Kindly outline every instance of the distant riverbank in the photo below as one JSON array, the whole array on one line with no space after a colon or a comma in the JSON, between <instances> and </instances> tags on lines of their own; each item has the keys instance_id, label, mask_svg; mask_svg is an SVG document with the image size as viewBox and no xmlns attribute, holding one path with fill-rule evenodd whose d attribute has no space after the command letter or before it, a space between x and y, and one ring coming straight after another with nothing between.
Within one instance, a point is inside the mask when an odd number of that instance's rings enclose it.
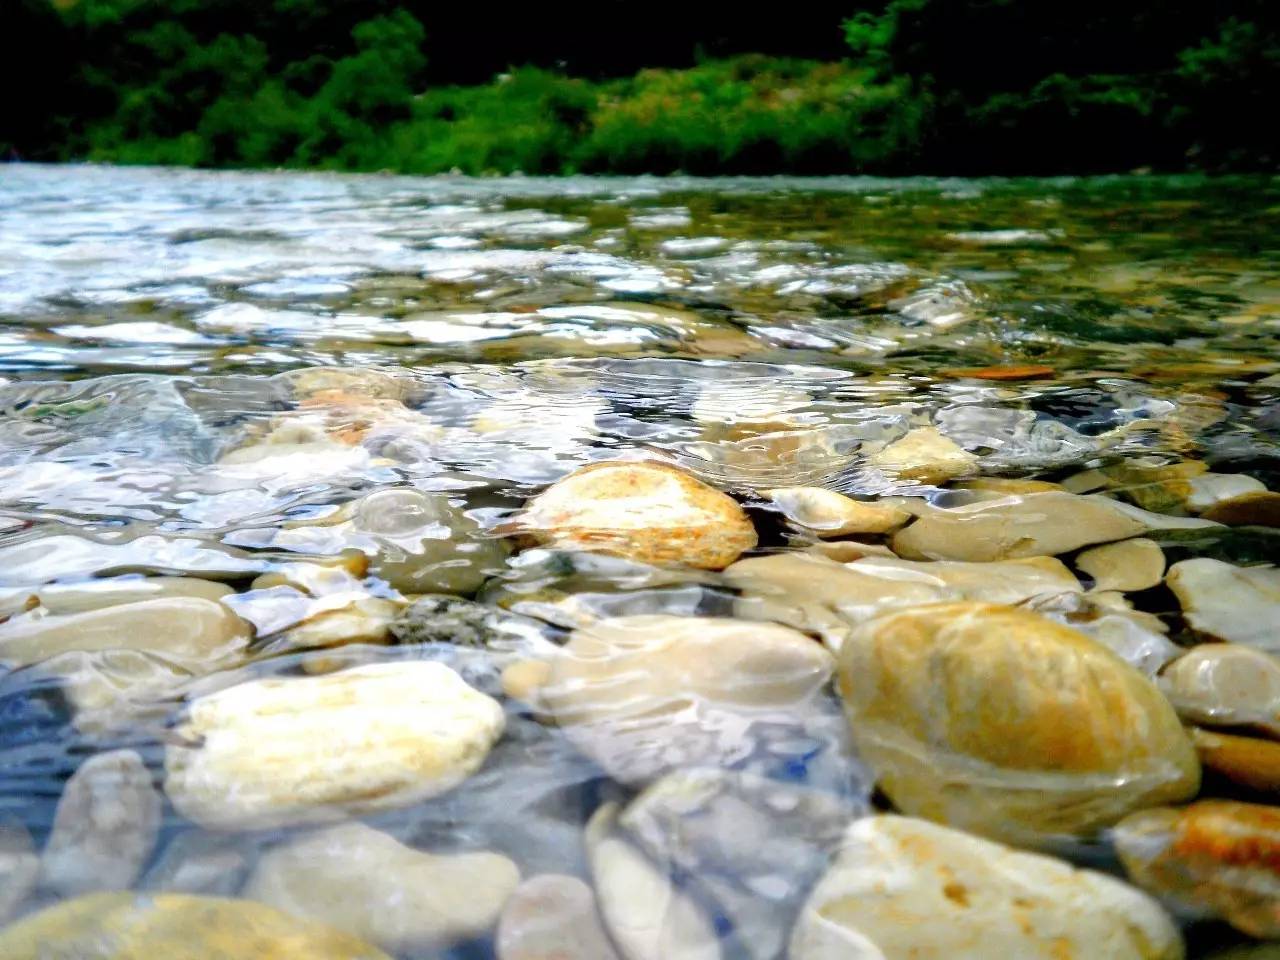
<instances>
[{"instance_id":1,"label":"distant riverbank","mask_svg":"<svg viewBox=\"0 0 1280 960\"><path fill-rule=\"evenodd\" d=\"M844 44L814 57L758 53L706 56L701 46L683 59L659 48L626 49L608 66L582 58L600 38L530 38L509 68L491 56L479 23L470 34L478 67L465 70L440 37L435 13L410 3L357 12L339 4L279 2L261 10L226 0L215 17L200 6L164 5L152 0L61 0L56 11L41 0L24 0L22 16L0 51L0 71L12 72L6 87L31 93L12 102L0 135L0 157L38 161L464 174L694 174L1050 175L1156 171L1271 171L1280 159L1275 125L1265 122L1280 75L1280 31L1276 14L1256 0L1224 0L1212 9L1179 1L1156 8L1126 0L1082 12L1067 4L1022 5L933 0L884 0L814 33L844 37ZM571 51L561 60L551 41Z\"/></svg>"}]
</instances>

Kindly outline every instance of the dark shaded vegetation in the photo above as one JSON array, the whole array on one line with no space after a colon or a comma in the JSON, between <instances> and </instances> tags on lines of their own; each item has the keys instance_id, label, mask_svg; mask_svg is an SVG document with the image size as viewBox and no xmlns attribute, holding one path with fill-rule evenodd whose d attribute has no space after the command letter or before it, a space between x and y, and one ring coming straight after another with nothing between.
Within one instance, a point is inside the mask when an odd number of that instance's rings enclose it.
<instances>
[{"instance_id":1,"label":"dark shaded vegetation","mask_svg":"<svg viewBox=\"0 0 1280 960\"><path fill-rule=\"evenodd\" d=\"M889 0L731 16L720 5L600 3L591 7L438 9L429 3L361 0L13 0L0 47L5 95L0 111L0 150L16 158L235 167L273 166L414 172L819 173L1076 173L1134 169L1271 169L1280 155L1271 101L1280 85L1280 6L1268 0L1221 0L1215 4L1121 0Z\"/></svg>"}]
</instances>

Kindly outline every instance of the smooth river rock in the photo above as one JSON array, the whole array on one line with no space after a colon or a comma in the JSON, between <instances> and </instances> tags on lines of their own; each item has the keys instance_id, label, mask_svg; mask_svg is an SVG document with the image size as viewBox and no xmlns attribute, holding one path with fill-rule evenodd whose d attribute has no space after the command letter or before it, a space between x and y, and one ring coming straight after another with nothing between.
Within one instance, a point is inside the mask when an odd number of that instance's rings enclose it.
<instances>
[{"instance_id":1,"label":"smooth river rock","mask_svg":"<svg viewBox=\"0 0 1280 960\"><path fill-rule=\"evenodd\" d=\"M1179 600L1185 619L1194 630L1211 638L1249 645L1265 650L1280 652L1280 569L1270 566L1240 567L1214 559L1201 557L1178 562L1171 567L1166 578L1167 584Z\"/></svg>"},{"instance_id":2,"label":"smooth river rock","mask_svg":"<svg viewBox=\"0 0 1280 960\"><path fill-rule=\"evenodd\" d=\"M0 660L29 665L69 651L131 650L154 654L169 662L203 672L234 664L241 658L251 636L250 626L218 602L196 597L179 597L128 603L68 615L45 615L35 612L16 617L0 625Z\"/></svg>"},{"instance_id":3,"label":"smooth river rock","mask_svg":"<svg viewBox=\"0 0 1280 960\"><path fill-rule=\"evenodd\" d=\"M1090 545L1126 539L1157 529L1213 527L1212 522L1188 518L1163 517L1101 496L1082 496L1064 492L1045 492L976 502L952 508L933 508L893 536L892 547L898 555L911 559L989 561L1062 554Z\"/></svg>"},{"instance_id":4,"label":"smooth river rock","mask_svg":"<svg viewBox=\"0 0 1280 960\"><path fill-rule=\"evenodd\" d=\"M972 563L948 561L917 562L890 557L867 556L843 564L819 554L794 552L742 559L723 573L729 583L743 592L734 609L740 617L780 622L818 635L835 651L852 628L883 610L951 600L967 599L1016 604L1043 595L1080 592L1082 588L1075 576L1056 558L1038 557L999 563Z\"/></svg>"},{"instance_id":5,"label":"smooth river rock","mask_svg":"<svg viewBox=\"0 0 1280 960\"><path fill-rule=\"evenodd\" d=\"M68 583L56 583L28 588L48 614L74 614L111 606L148 600L184 597L193 597L217 601L235 592L227 584L191 577L155 577L123 576Z\"/></svg>"},{"instance_id":6,"label":"smooth river rock","mask_svg":"<svg viewBox=\"0 0 1280 960\"><path fill-rule=\"evenodd\" d=\"M586 844L591 872L605 925L623 960L720 960L722 954L713 923L700 906L674 885L668 874L618 833L616 826L618 809L616 804L607 804L598 809L586 827Z\"/></svg>"},{"instance_id":7,"label":"smooth river rock","mask_svg":"<svg viewBox=\"0 0 1280 960\"><path fill-rule=\"evenodd\" d=\"M869 458L869 463L894 479L931 484L941 484L977 471L978 458L965 450L933 426L911 429L905 436L887 445Z\"/></svg>"},{"instance_id":8,"label":"smooth river rock","mask_svg":"<svg viewBox=\"0 0 1280 960\"><path fill-rule=\"evenodd\" d=\"M545 683L533 695L536 707L564 730L572 742L618 780L641 784L671 769L691 765L727 765L747 758L760 746L756 723L799 725L832 676L833 659L821 644L787 627L729 619L652 615L612 618L573 632L567 644L548 661Z\"/></svg>"},{"instance_id":9,"label":"smooth river rock","mask_svg":"<svg viewBox=\"0 0 1280 960\"><path fill-rule=\"evenodd\" d=\"M643 849L655 863L671 865L686 881L686 888L700 892L731 923L731 934L742 952L755 960L774 960L785 954L786 939L806 894L822 871L850 820L868 810L865 801L743 773L714 769L687 769L671 773L649 787L625 808L618 822L627 836Z\"/></svg>"},{"instance_id":10,"label":"smooth river rock","mask_svg":"<svg viewBox=\"0 0 1280 960\"><path fill-rule=\"evenodd\" d=\"M1144 888L1194 914L1219 916L1249 935L1269 939L1280 938L1280 808L1222 800L1204 800L1180 809L1160 808L1135 813L1118 824L1114 832L1115 849L1132 879Z\"/></svg>"},{"instance_id":11,"label":"smooth river rock","mask_svg":"<svg viewBox=\"0 0 1280 960\"><path fill-rule=\"evenodd\" d=\"M381 831L353 821L294 838L262 855L241 896L271 905L291 915L326 923L395 952L417 952L438 949L459 941L481 936L491 930L520 879L516 865L504 856L488 852L436 855L408 847Z\"/></svg>"},{"instance_id":12,"label":"smooth river rock","mask_svg":"<svg viewBox=\"0 0 1280 960\"><path fill-rule=\"evenodd\" d=\"M627 806L618 819L619 826L657 861L673 863L693 876L709 873L738 878L747 886L780 894L789 885L793 894L801 890L805 875L822 866L850 820L867 810L865 802L746 773L710 768L691 768L673 772L647 788Z\"/></svg>"},{"instance_id":13,"label":"smooth river rock","mask_svg":"<svg viewBox=\"0 0 1280 960\"><path fill-rule=\"evenodd\" d=\"M391 960L387 953L322 923L301 920L261 904L244 900L169 894L105 893L87 895L55 905L0 931L0 955L7 960L210 960L225 958L265 960Z\"/></svg>"},{"instance_id":14,"label":"smooth river rock","mask_svg":"<svg viewBox=\"0 0 1280 960\"><path fill-rule=\"evenodd\" d=\"M1162 581L1165 569L1165 558L1162 550L1156 542L1145 538L1136 538L1092 548L1081 553L1076 557L1075 566L1094 580L1094 589L1100 591L1137 591L1156 586Z\"/></svg>"},{"instance_id":15,"label":"smooth river rock","mask_svg":"<svg viewBox=\"0 0 1280 960\"><path fill-rule=\"evenodd\" d=\"M854 631L839 654L839 685L858 752L877 774L881 788L901 811L1018 843L1037 843L1058 835L1085 835L1140 807L1185 799L1199 786L1199 763L1174 711L1154 684L1100 643L1075 630L1016 607L954 602L887 614Z\"/></svg>"},{"instance_id":16,"label":"smooth river rock","mask_svg":"<svg viewBox=\"0 0 1280 960\"><path fill-rule=\"evenodd\" d=\"M1177 927L1154 900L1116 879L1045 856L1022 852L919 819L885 815L858 820L850 826L831 868L815 888L793 932L789 960L1063 960L1183 960L1183 946Z\"/></svg>"},{"instance_id":17,"label":"smooth river rock","mask_svg":"<svg viewBox=\"0 0 1280 960\"><path fill-rule=\"evenodd\" d=\"M151 534L135 535L128 530L115 534L102 534L99 539L68 533L55 533L0 547L0 584L27 585L67 579L131 573L194 575L210 579L236 579L260 572L267 566L267 561L217 543L196 538Z\"/></svg>"},{"instance_id":18,"label":"smooth river rock","mask_svg":"<svg viewBox=\"0 0 1280 960\"><path fill-rule=\"evenodd\" d=\"M577 877L559 874L542 874L524 881L509 899L499 921L496 942L497 960L620 960L601 924L594 891Z\"/></svg>"},{"instance_id":19,"label":"smooth river rock","mask_svg":"<svg viewBox=\"0 0 1280 960\"><path fill-rule=\"evenodd\" d=\"M910 513L890 504L859 501L835 491L819 487L786 487L767 491L768 496L789 521L821 538L836 537L854 534L880 534L889 533L904 525L910 518Z\"/></svg>"},{"instance_id":20,"label":"smooth river rock","mask_svg":"<svg viewBox=\"0 0 1280 960\"><path fill-rule=\"evenodd\" d=\"M237 685L195 700L166 749L166 791L178 812L202 826L218 829L245 829L291 823L321 822L354 813L406 806L450 790L477 770L505 727L501 705L467 685L451 668L435 662L407 661L362 666L319 677L267 679Z\"/></svg>"},{"instance_id":21,"label":"smooth river rock","mask_svg":"<svg viewBox=\"0 0 1280 960\"><path fill-rule=\"evenodd\" d=\"M161 820L162 800L141 757L135 751L125 749L99 754L84 762L65 785L41 859L41 883L67 897L100 890L127 889L134 884L155 846Z\"/></svg>"},{"instance_id":22,"label":"smooth river rock","mask_svg":"<svg viewBox=\"0 0 1280 960\"><path fill-rule=\"evenodd\" d=\"M1280 527L1280 493L1269 491L1259 491L1244 494L1226 499L1216 503L1202 513L1202 518L1234 526L1252 525L1257 526Z\"/></svg>"},{"instance_id":23,"label":"smooth river rock","mask_svg":"<svg viewBox=\"0 0 1280 960\"><path fill-rule=\"evenodd\" d=\"M1280 743L1270 739L1226 734L1193 728L1190 734L1204 769L1215 773L1235 783L1257 792L1280 793Z\"/></svg>"},{"instance_id":24,"label":"smooth river rock","mask_svg":"<svg viewBox=\"0 0 1280 960\"><path fill-rule=\"evenodd\" d=\"M736 501L681 470L656 462L608 462L593 464L573 472L532 500L519 520L520 528L543 544L568 549L604 551L647 563L683 564L702 569L722 569L757 544L756 530Z\"/></svg>"},{"instance_id":25,"label":"smooth river rock","mask_svg":"<svg viewBox=\"0 0 1280 960\"><path fill-rule=\"evenodd\" d=\"M172 706L172 699L181 687L195 678L198 667L185 668L153 654L142 651L122 649L95 651L68 651L45 660L35 669L42 675L56 678L61 693L74 708L73 722L78 731L94 734L134 729L149 723L158 728L163 725Z\"/></svg>"},{"instance_id":26,"label":"smooth river rock","mask_svg":"<svg viewBox=\"0 0 1280 960\"><path fill-rule=\"evenodd\" d=\"M1160 685L1179 714L1186 720L1218 726L1255 726L1280 737L1280 659L1268 653L1241 644L1213 643L1200 645L1186 652L1166 668L1160 678Z\"/></svg>"}]
</instances>

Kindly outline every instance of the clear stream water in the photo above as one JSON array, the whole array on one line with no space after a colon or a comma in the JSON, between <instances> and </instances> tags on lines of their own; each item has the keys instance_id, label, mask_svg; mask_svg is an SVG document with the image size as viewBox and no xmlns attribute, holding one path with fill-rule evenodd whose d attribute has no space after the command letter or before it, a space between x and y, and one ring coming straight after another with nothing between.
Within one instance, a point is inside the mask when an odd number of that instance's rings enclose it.
<instances>
[{"instance_id":1,"label":"clear stream water","mask_svg":"<svg viewBox=\"0 0 1280 960\"><path fill-rule=\"evenodd\" d=\"M103 570L102 562L40 546L67 532L161 536L170 546L164 569L200 571L200 550L222 543L275 563L288 556L272 533L385 486L449 493L480 526L493 531L533 493L582 464L643 451L679 464L748 504L766 551L787 548L793 534L759 491L808 483L861 495L900 492L863 469L857 447L932 422L976 455L985 475L1057 479L1118 456L1192 457L1280 488L1280 181L1138 177L1038 180L436 178L14 166L0 167L0 554L0 601L33 584L80 581ZM498 849L532 872L582 872L577 831L608 783L590 763L513 708L507 740L464 789L384 820L420 846ZM30 662L0 678L0 810L42 842L65 778L92 752L132 745L156 771L183 690L102 729L78 722L61 673ZM394 379L412 419L352 427L343 452L302 457L266 470L227 467L226 455L305 412L292 391L301 369L379 370ZM589 612L718 612L730 595L700 574L655 585L603 572L583 588L516 556L480 595L542 622L554 636L566 623L504 584L545 577L546 596L574 595ZM802 775L864 801L866 780L841 743L816 735ZM1277 539L1259 528L1206 551L1227 560L1275 560ZM297 672L310 654L287 653L242 669L254 674ZM156 858L177 838L200 832L167 807ZM1212 923L1191 929L1193 954L1237 935ZM1156 590L1145 601L1185 640L1172 598ZM465 660L477 685L495 684L492 665ZM218 576L242 590L263 565ZM455 948L451 956L488 956L482 940ZM1087 846L1072 855L1107 865L1107 853ZM272 837L237 838L249 857ZM330 550L314 542L292 545L297 557ZM254 607L255 622L288 623ZM445 643L432 656L462 658Z\"/></svg>"}]
</instances>

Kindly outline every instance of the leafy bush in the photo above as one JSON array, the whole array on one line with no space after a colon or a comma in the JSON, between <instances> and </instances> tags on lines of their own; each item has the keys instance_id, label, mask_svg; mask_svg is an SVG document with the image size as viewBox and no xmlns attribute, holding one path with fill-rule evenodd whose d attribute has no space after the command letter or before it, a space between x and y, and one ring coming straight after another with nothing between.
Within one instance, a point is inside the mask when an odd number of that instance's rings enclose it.
<instances>
[{"instance_id":1,"label":"leafy bush","mask_svg":"<svg viewBox=\"0 0 1280 960\"><path fill-rule=\"evenodd\" d=\"M446 13L418 0L15 0L0 43L0 69L12 71L7 90L35 85L47 100L13 97L0 132L0 155L228 167L290 166L414 172L525 173L1064 173L1153 167L1270 168L1280 156L1275 125L1267 120L1280 78L1280 5L1270 0L1038 0L855 0L844 30L850 58L835 63L755 54L705 60L684 68L648 69L620 78L575 79L538 66L516 67L484 85L427 84L431 22L453 25L488 14ZM588 44L591 63L601 62L597 35L547 38L558 50ZM708 15L694 20L728 37L738 28Z\"/></svg>"}]
</instances>

